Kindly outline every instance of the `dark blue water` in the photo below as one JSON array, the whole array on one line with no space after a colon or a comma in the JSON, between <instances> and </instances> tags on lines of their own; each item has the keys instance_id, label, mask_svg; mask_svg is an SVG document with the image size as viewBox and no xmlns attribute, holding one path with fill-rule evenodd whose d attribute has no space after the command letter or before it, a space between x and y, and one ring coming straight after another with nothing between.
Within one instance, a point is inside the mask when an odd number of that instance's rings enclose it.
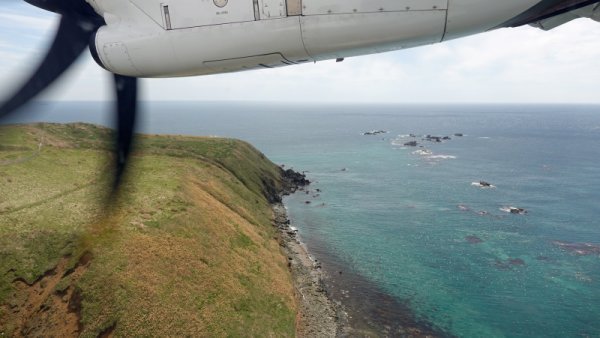
<instances>
[{"instance_id":1,"label":"dark blue water","mask_svg":"<svg viewBox=\"0 0 600 338\"><path fill-rule=\"evenodd\" d=\"M340 261L401 302L408 304L415 315L454 335L469 337L553 337L600 336L600 246L600 198L600 106L570 105L481 105L422 106L268 104L267 103L147 103L140 131L154 133L231 136L251 142L274 161L306 171L313 182L311 194L297 194L285 200L291 214L310 250L312 243L319 243L319 252L331 252ZM108 107L92 103L59 103L40 107L41 115L28 115L23 119L60 122L83 121L107 124L111 121L104 112ZM403 147L410 134L451 136L451 140L440 143L417 140L424 148ZM511 206L527 209L526 215L510 214L500 209ZM389 134L365 136L360 132L384 128ZM482 189L471 184L482 180L492 183L496 188Z\"/></svg>"}]
</instances>

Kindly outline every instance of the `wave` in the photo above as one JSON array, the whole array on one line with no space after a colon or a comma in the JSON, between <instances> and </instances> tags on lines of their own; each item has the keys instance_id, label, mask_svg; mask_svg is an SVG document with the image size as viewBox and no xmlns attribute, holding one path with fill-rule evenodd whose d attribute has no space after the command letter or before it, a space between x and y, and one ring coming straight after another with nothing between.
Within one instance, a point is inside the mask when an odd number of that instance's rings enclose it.
<instances>
[{"instance_id":1,"label":"wave","mask_svg":"<svg viewBox=\"0 0 600 338\"><path fill-rule=\"evenodd\" d=\"M412 154L421 156L427 160L431 160L434 161L439 160L456 159L457 157L452 155L438 154L434 154L431 150L425 149L418 149L420 150L413 151Z\"/></svg>"},{"instance_id":2,"label":"wave","mask_svg":"<svg viewBox=\"0 0 600 338\"><path fill-rule=\"evenodd\" d=\"M432 155L427 157L429 159L455 159L458 157L451 155Z\"/></svg>"},{"instance_id":3,"label":"wave","mask_svg":"<svg viewBox=\"0 0 600 338\"><path fill-rule=\"evenodd\" d=\"M425 149L418 149L420 150L413 151L412 154L424 156L430 156L434 154L429 150Z\"/></svg>"}]
</instances>

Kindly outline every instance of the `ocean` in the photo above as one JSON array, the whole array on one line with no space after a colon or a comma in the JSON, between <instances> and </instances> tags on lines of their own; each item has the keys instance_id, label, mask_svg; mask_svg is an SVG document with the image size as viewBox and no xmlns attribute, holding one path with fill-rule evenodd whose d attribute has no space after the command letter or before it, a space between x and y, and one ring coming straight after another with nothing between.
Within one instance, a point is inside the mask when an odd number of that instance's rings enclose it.
<instances>
[{"instance_id":1,"label":"ocean","mask_svg":"<svg viewBox=\"0 0 600 338\"><path fill-rule=\"evenodd\" d=\"M405 320L448 336L473 337L600 337L600 105L364 105L242 102L145 102L140 125L140 132L236 137L250 142L276 163L305 172L312 183L309 188L284 199L291 219L309 250L328 273L331 293L350 308L351 322L393 337L401 334ZM109 105L91 102L41 103L30 109L36 114L22 114L19 121L86 122L110 124ZM445 140L426 139L426 135L449 137ZM387 131L376 135L362 135L371 130ZM417 147L403 145L416 140ZM481 187L481 180L494 186Z\"/></svg>"}]
</instances>

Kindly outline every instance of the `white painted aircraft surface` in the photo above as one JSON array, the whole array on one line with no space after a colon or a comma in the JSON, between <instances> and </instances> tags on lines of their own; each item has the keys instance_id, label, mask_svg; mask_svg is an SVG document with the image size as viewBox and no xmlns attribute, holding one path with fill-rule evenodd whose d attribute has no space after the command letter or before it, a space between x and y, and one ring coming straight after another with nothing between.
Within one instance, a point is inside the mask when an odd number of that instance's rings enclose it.
<instances>
[{"instance_id":1,"label":"white painted aircraft surface","mask_svg":"<svg viewBox=\"0 0 600 338\"><path fill-rule=\"evenodd\" d=\"M138 77L166 77L202 75L261 68L269 68L383 52L442 42L508 25L534 24L542 28L548 28L578 17L589 17L600 21L600 9L597 2L589 4L585 1L493 0L128 0L88 0L94 8L106 21L106 25L98 30L92 48L96 61L111 72ZM582 6L565 13L560 12L560 3L577 3ZM544 16L555 14L546 10L554 5L558 18L543 20ZM526 12L537 6L537 12Z\"/></svg>"}]
</instances>

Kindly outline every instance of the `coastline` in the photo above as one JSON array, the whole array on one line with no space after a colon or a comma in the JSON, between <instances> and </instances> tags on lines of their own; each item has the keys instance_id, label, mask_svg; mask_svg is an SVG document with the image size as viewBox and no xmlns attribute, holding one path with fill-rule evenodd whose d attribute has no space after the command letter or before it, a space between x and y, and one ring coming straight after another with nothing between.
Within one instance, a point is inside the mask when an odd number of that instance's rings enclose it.
<instances>
[{"instance_id":1,"label":"coastline","mask_svg":"<svg viewBox=\"0 0 600 338\"><path fill-rule=\"evenodd\" d=\"M288 266L291 272L297 301L299 307L296 322L297 337L334 337L339 336L347 325L347 316L341 304L335 302L328 294L324 282L324 274L319 263L311 257L302 242L298 239L296 230L290 224L285 207L282 203L276 203L271 206L275 214L274 225L278 228L280 236L280 247L288 259Z\"/></svg>"},{"instance_id":2,"label":"coastline","mask_svg":"<svg viewBox=\"0 0 600 338\"><path fill-rule=\"evenodd\" d=\"M408 306L391 297L368 281L351 271L345 270L343 276L333 279L328 271L341 271L342 266L330 266L332 262L322 263L312 256L298 236L297 229L291 225L284 203L273 203L272 207L275 216L274 225L278 228L280 236L280 247L288 259L288 266L291 272L297 301L299 306L296 324L297 337L345 337L349 336L384 337L396 336L401 337L454 337L448 333L436 328L429 323L415 318ZM350 292L360 297L349 297ZM322 264L327 264L327 268L323 268Z\"/></svg>"},{"instance_id":3,"label":"coastline","mask_svg":"<svg viewBox=\"0 0 600 338\"><path fill-rule=\"evenodd\" d=\"M309 253L307 246L299 237L298 230L289 218L282 196L291 195L312 183L304 175L289 169L281 172L283 187L276 199L270 199L274 216L273 226L277 227L279 234L279 244L283 253L288 258L288 268L291 273L298 309L296 321L296 336L301 337L344 337L351 336L374 337L454 337L424 320L417 318L408 305L409 301L402 302L394 298L335 258L335 254L318 248L317 252ZM327 248L323 243L311 243L319 248Z\"/></svg>"}]
</instances>

